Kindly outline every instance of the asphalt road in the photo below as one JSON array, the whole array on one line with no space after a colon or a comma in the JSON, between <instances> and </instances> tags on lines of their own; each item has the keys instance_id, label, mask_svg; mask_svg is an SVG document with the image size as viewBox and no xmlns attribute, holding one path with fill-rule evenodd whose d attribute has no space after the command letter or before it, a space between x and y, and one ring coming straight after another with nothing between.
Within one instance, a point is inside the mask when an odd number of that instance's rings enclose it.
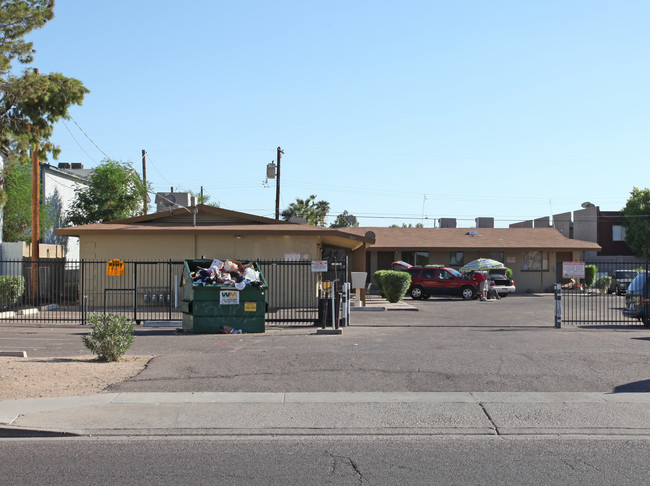
<instances>
[{"instance_id":1,"label":"asphalt road","mask_svg":"<svg viewBox=\"0 0 650 486\"><path fill-rule=\"evenodd\" d=\"M645 484L650 474L648 460L650 441L636 438L603 439L565 438L527 438L523 439L435 437L394 437L222 438L182 437L151 439L68 439L0 441L0 455L3 459L2 484L30 485L55 484L77 485L98 484L151 484L162 485L193 484L300 485L308 484L365 485L501 484L508 485L536 485L557 484L576 485Z\"/></svg>"}]
</instances>

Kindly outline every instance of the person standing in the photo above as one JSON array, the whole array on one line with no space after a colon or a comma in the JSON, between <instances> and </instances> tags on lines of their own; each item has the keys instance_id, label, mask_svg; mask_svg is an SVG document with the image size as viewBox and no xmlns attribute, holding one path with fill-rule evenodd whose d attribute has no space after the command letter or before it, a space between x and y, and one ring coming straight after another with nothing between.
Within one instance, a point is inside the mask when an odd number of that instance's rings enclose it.
<instances>
[{"instance_id":1,"label":"person standing","mask_svg":"<svg viewBox=\"0 0 650 486\"><path fill-rule=\"evenodd\" d=\"M474 272L474 278L478 283L478 287L481 301L487 301L488 285L488 280L486 276L481 272Z\"/></svg>"}]
</instances>

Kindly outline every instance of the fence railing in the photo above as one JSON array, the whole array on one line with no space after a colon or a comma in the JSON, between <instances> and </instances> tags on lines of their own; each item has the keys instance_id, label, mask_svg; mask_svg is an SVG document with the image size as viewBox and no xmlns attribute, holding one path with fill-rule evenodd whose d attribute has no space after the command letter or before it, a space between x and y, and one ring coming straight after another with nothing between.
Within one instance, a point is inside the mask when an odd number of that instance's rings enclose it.
<instances>
[{"instance_id":1,"label":"fence railing","mask_svg":"<svg viewBox=\"0 0 650 486\"><path fill-rule=\"evenodd\" d=\"M561 325L583 325L587 326L602 325L613 326L648 325L648 283L645 277L648 273L648 261L641 263L610 261L601 260L595 262L585 261L585 268L590 271L587 267L595 266L593 281L589 282L584 279L562 279L558 282L560 295L555 296L561 300ZM557 275L562 277L562 263L557 267ZM636 276L640 276L636 283L632 284ZM641 280L646 283L640 286Z\"/></svg>"},{"instance_id":2,"label":"fence railing","mask_svg":"<svg viewBox=\"0 0 650 486\"><path fill-rule=\"evenodd\" d=\"M17 260L0 260L0 320L35 321L65 321L85 323L90 313L120 313L136 321L173 321L182 319L179 288L185 261L124 261L119 272L111 271L106 261L66 261L61 259ZM329 261L327 272L313 272L310 261L295 261L257 260L268 284L266 321L278 324L315 324L318 319L318 288L323 281L347 281L347 261Z\"/></svg>"}]
</instances>

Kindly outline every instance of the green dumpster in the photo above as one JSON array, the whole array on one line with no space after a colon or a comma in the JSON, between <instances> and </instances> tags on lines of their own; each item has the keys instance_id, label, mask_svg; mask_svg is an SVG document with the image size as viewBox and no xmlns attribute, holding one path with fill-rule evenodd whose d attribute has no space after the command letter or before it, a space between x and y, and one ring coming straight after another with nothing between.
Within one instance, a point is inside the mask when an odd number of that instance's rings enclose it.
<instances>
[{"instance_id":1,"label":"green dumpster","mask_svg":"<svg viewBox=\"0 0 650 486\"><path fill-rule=\"evenodd\" d=\"M181 303L183 331L197 333L219 333L228 332L231 328L234 332L239 331L246 333L261 333L265 331L266 293L268 286L266 281L256 262L240 262L246 265L251 264L253 269L259 272L260 286L251 286L247 285L241 290L230 284L222 284L204 285L192 281L192 274L200 268L209 268L213 259L185 260L181 284L182 299Z\"/></svg>"}]
</instances>

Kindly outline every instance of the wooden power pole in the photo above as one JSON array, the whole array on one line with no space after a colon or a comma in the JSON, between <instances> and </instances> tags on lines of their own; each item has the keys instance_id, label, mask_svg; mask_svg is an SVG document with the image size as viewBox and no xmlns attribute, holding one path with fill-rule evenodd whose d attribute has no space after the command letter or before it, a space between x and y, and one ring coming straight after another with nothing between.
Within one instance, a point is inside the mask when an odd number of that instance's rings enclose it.
<instances>
[{"instance_id":1,"label":"wooden power pole","mask_svg":"<svg viewBox=\"0 0 650 486\"><path fill-rule=\"evenodd\" d=\"M142 168L143 180L145 188L147 187L146 180L146 152L143 148L142 151ZM148 194L145 189L143 210L142 215L146 215L147 214L148 206Z\"/></svg>"},{"instance_id":2,"label":"wooden power pole","mask_svg":"<svg viewBox=\"0 0 650 486\"><path fill-rule=\"evenodd\" d=\"M33 305L38 305L39 297L39 286L38 263L40 256L40 247L39 243L40 237L40 166L38 153L39 151L39 144L35 144L32 153L32 215L31 238L31 296Z\"/></svg>"},{"instance_id":3,"label":"wooden power pole","mask_svg":"<svg viewBox=\"0 0 650 486\"><path fill-rule=\"evenodd\" d=\"M276 221L280 219L279 204L280 206L280 165L281 155L285 153L282 151L281 147L277 147L277 160L276 183L276 198L275 217Z\"/></svg>"}]
</instances>

